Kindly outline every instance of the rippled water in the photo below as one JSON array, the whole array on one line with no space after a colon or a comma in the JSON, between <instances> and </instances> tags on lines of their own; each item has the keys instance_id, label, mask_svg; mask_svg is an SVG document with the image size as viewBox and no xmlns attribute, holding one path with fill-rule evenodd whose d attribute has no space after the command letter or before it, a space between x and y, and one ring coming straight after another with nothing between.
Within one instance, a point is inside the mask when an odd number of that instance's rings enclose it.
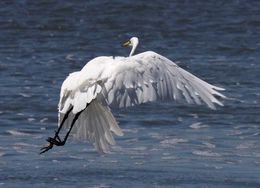
<instances>
[{"instance_id":1,"label":"rippled water","mask_svg":"<svg viewBox=\"0 0 260 188\"><path fill-rule=\"evenodd\" d=\"M0 122L0 186L5 187L173 187L260 187L260 62L260 1L233 0L229 1L139 1L97 1L89 2L81 0L73 1L33 1L22 0L16 1L0 1ZM60 85L68 73L78 70L90 59L102 55L128 55L129 50L121 48L121 42L135 35L141 38L139 51L153 50L179 63L180 66L211 83L227 89L225 93L231 100L225 101L225 107L213 111L204 107L191 106L172 103L153 103L127 109L112 110L125 133L124 137L116 137L117 145L112 148L111 154L101 155L95 151L92 145L71 139L64 147L56 148L43 155L38 155L39 150L47 137L53 134L57 124L57 107Z\"/></svg>"}]
</instances>

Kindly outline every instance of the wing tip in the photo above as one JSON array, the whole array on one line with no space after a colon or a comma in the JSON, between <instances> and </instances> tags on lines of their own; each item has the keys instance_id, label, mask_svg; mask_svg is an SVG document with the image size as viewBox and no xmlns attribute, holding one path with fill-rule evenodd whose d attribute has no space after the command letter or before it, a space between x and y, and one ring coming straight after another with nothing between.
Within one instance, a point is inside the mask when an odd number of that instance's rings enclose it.
<instances>
[{"instance_id":1,"label":"wing tip","mask_svg":"<svg viewBox=\"0 0 260 188\"><path fill-rule=\"evenodd\" d=\"M226 89L222 87L214 86L212 84L212 88L219 91L225 91Z\"/></svg>"}]
</instances>

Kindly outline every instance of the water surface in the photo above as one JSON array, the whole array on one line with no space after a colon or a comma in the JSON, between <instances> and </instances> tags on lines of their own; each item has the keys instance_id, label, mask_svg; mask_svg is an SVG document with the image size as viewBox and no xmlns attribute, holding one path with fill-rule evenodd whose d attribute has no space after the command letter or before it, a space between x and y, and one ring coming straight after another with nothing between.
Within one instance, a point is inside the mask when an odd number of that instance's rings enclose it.
<instances>
[{"instance_id":1,"label":"water surface","mask_svg":"<svg viewBox=\"0 0 260 188\"><path fill-rule=\"evenodd\" d=\"M71 2L59 1L33 1L0 1L0 118L0 186L7 187L168 187L260 187L260 83L259 79L260 71L260 1L180 1L100 1L88 2L81 0ZM69 73L80 69L91 59L99 55L127 56L130 49L123 49L120 43L132 36L138 36L140 40L139 52L153 50L175 61L182 67L210 83L227 89L224 93L231 99L225 102L225 106L213 111L203 106L199 107L173 103L154 103L126 109L113 109L113 112L125 134L124 137L116 137L117 145L112 148L111 154L101 156L90 144L70 139L66 146L54 149L43 155L38 154L40 147L44 144L47 137L53 135L57 125L57 105L59 98L59 90L62 82Z\"/></svg>"}]
</instances>

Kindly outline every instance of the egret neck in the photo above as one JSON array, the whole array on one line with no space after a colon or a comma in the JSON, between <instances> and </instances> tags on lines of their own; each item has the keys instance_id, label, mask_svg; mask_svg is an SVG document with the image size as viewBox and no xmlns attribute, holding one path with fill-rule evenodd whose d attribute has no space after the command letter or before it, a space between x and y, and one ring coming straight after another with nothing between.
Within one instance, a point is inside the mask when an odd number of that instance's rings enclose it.
<instances>
[{"instance_id":1,"label":"egret neck","mask_svg":"<svg viewBox=\"0 0 260 188\"><path fill-rule=\"evenodd\" d=\"M139 41L137 37L132 37L130 40L131 43L130 43L132 47L132 49L129 55L130 58L134 53L136 48L137 48Z\"/></svg>"}]
</instances>

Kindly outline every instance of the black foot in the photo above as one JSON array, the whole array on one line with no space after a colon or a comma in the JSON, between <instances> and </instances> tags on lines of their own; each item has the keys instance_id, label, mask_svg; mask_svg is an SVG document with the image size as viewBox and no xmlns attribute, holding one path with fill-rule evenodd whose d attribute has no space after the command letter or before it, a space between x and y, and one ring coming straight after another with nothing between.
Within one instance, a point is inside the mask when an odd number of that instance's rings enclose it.
<instances>
[{"instance_id":1,"label":"black foot","mask_svg":"<svg viewBox=\"0 0 260 188\"><path fill-rule=\"evenodd\" d=\"M53 148L53 146L54 144L50 142L49 141L49 145L46 146L41 148L40 150L41 150L40 154L42 154ZM48 140L47 139L47 141L48 141Z\"/></svg>"},{"instance_id":2,"label":"black foot","mask_svg":"<svg viewBox=\"0 0 260 188\"><path fill-rule=\"evenodd\" d=\"M48 142L54 145L59 146L63 146L65 143L65 141L60 141L62 140L58 137L60 136L56 136L56 138L49 137L47 140L47 142Z\"/></svg>"},{"instance_id":3,"label":"black foot","mask_svg":"<svg viewBox=\"0 0 260 188\"><path fill-rule=\"evenodd\" d=\"M54 145L59 146L63 146L65 144L65 140L63 141L62 142L58 135L56 135L56 138L49 137L46 141L49 142L49 145L46 146L41 148L40 150L41 150L40 154L42 154L53 148Z\"/></svg>"}]
</instances>

